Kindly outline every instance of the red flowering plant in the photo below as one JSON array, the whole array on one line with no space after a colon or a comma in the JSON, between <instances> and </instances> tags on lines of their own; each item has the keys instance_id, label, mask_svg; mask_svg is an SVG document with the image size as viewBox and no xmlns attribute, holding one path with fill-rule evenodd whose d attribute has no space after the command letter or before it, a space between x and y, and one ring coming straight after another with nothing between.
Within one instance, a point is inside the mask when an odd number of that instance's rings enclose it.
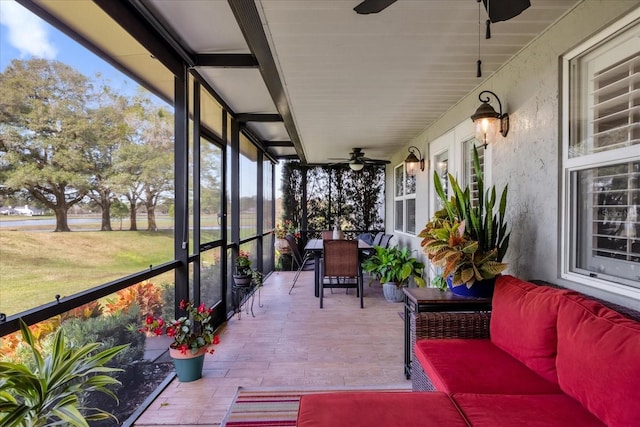
<instances>
[{"instance_id":1,"label":"red flowering plant","mask_svg":"<svg viewBox=\"0 0 640 427\"><path fill-rule=\"evenodd\" d=\"M171 322L165 322L162 318L149 315L145 318L145 322L143 326L139 328L139 332L158 336L163 335L167 335L175 340L170 344L170 348L179 350L182 354L186 354L190 350L192 354L196 354L201 348L205 347L209 353L214 354L214 349L210 347L219 343L219 338L214 332L212 313L214 309L206 307L204 303L197 306L191 301L182 300L180 304L180 309L186 311L187 315Z\"/></svg>"},{"instance_id":2,"label":"red flowering plant","mask_svg":"<svg viewBox=\"0 0 640 427\"><path fill-rule=\"evenodd\" d=\"M291 235L298 240L301 236L299 231L293 224L291 220L285 220L284 223L277 223L273 231L276 237L280 239L284 239L286 235Z\"/></svg>"}]
</instances>

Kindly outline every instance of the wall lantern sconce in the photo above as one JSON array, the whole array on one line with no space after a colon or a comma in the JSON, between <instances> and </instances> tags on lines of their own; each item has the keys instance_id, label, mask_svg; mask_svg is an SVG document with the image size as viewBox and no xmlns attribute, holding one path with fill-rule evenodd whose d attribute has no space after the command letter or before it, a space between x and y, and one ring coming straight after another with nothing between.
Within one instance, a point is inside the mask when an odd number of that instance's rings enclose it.
<instances>
[{"instance_id":1,"label":"wall lantern sconce","mask_svg":"<svg viewBox=\"0 0 640 427\"><path fill-rule=\"evenodd\" d=\"M364 167L364 163L361 161L357 159L350 162L349 163L349 168L354 171L359 171L363 169Z\"/></svg>"},{"instance_id":2,"label":"wall lantern sconce","mask_svg":"<svg viewBox=\"0 0 640 427\"><path fill-rule=\"evenodd\" d=\"M418 168L422 171L424 171L425 165L425 160L418 148L414 146L410 146L408 149L410 153L403 163L405 163L406 171L409 176L416 176ZM418 156L414 153L417 152Z\"/></svg>"},{"instance_id":3,"label":"wall lantern sconce","mask_svg":"<svg viewBox=\"0 0 640 427\"><path fill-rule=\"evenodd\" d=\"M509 117L507 113L503 113L501 102L497 95L491 91L485 90L480 93L478 98L482 103L471 117L475 125L475 138L482 143L485 148L490 143L494 142L498 131L503 137L507 136L509 129ZM499 112L496 112L493 107L489 104L489 95L493 96L499 104ZM483 94L488 94L484 99Z\"/></svg>"}]
</instances>

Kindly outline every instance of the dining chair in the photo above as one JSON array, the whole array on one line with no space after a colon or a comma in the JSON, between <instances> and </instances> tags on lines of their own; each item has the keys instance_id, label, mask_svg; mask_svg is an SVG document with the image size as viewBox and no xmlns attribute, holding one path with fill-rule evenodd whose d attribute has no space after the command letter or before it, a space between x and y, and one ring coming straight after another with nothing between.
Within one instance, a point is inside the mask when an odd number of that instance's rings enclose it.
<instances>
[{"instance_id":1,"label":"dining chair","mask_svg":"<svg viewBox=\"0 0 640 427\"><path fill-rule=\"evenodd\" d=\"M322 240L328 240L333 239L333 231L331 230L325 230L321 231L321 236Z\"/></svg>"},{"instance_id":2,"label":"dining chair","mask_svg":"<svg viewBox=\"0 0 640 427\"><path fill-rule=\"evenodd\" d=\"M356 288L356 295L360 300L360 307L364 308L363 301L362 274L360 266L357 240L323 240L323 260L322 264L323 268L320 283L320 308L323 309L323 302L324 288Z\"/></svg>"},{"instance_id":3,"label":"dining chair","mask_svg":"<svg viewBox=\"0 0 640 427\"><path fill-rule=\"evenodd\" d=\"M385 233L383 232L377 232L371 244L372 248L374 246L380 246L381 241L385 235ZM361 255L362 261L374 255L375 253L375 249L371 249L362 251Z\"/></svg>"},{"instance_id":4,"label":"dining chair","mask_svg":"<svg viewBox=\"0 0 640 427\"><path fill-rule=\"evenodd\" d=\"M291 249L292 259L296 264L298 268L294 277L292 285L289 291L290 295L301 272L314 269L315 265L312 256L311 252L306 252L303 257L294 237L290 235L286 235L285 237Z\"/></svg>"},{"instance_id":5,"label":"dining chair","mask_svg":"<svg viewBox=\"0 0 640 427\"><path fill-rule=\"evenodd\" d=\"M393 236L392 234L384 234L381 239L378 245L379 246L385 248L387 248L389 245L390 240L394 237Z\"/></svg>"},{"instance_id":6,"label":"dining chair","mask_svg":"<svg viewBox=\"0 0 640 427\"><path fill-rule=\"evenodd\" d=\"M381 241L381 240L385 234L385 233L381 231L382 232L378 232L375 236L372 243L372 246L379 246Z\"/></svg>"}]
</instances>

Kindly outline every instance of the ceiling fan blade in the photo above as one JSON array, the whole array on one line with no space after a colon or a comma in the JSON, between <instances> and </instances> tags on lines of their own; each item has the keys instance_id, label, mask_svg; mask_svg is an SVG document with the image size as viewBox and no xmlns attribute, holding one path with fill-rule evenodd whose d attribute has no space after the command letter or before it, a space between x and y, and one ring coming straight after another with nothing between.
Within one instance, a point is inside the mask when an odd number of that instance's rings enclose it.
<instances>
[{"instance_id":1,"label":"ceiling fan blade","mask_svg":"<svg viewBox=\"0 0 640 427\"><path fill-rule=\"evenodd\" d=\"M397 0L364 0L358 5L354 9L355 12L359 14L368 14L377 13L383 10L395 2Z\"/></svg>"},{"instance_id":2,"label":"ceiling fan blade","mask_svg":"<svg viewBox=\"0 0 640 427\"><path fill-rule=\"evenodd\" d=\"M518 15L529 7L530 7L530 0L482 0L489 16L490 21L494 23L496 22L505 21Z\"/></svg>"}]
</instances>

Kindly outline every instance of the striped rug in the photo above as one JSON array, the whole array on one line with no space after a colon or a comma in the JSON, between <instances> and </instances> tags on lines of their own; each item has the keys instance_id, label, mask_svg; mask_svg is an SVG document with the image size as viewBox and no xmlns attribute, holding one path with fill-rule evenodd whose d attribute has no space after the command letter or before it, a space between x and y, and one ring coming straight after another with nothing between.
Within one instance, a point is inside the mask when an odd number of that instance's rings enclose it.
<instances>
[{"instance_id":1,"label":"striped rug","mask_svg":"<svg viewBox=\"0 0 640 427\"><path fill-rule=\"evenodd\" d=\"M295 427L300 399L305 394L360 390L365 391L410 391L410 389L403 389L383 387L379 388L350 388L346 387L332 388L275 389L253 388L239 387L233 402L222 423L221 427Z\"/></svg>"}]
</instances>

